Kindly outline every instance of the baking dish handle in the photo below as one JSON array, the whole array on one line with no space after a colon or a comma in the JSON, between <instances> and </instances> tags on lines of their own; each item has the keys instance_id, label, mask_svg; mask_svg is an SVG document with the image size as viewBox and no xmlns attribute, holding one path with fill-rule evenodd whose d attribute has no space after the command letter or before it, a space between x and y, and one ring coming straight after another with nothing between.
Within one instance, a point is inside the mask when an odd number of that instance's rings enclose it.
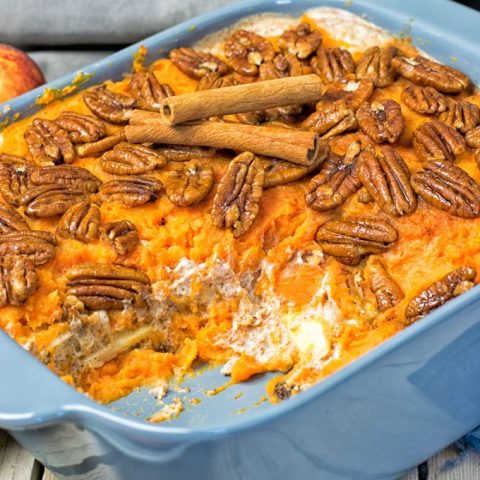
<instances>
[{"instance_id":1,"label":"baking dish handle","mask_svg":"<svg viewBox=\"0 0 480 480\"><path fill-rule=\"evenodd\" d=\"M171 428L168 429L168 442L160 433L163 427L143 423L114 413L78 392L66 383L4 333L0 329L0 429L18 432L52 426L67 422L79 425L95 433L109 444L114 446L126 455L141 457L148 461L165 462L178 457L188 448L199 441L201 437L189 435L188 438Z\"/></svg>"},{"instance_id":2,"label":"baking dish handle","mask_svg":"<svg viewBox=\"0 0 480 480\"><path fill-rule=\"evenodd\" d=\"M62 416L62 413L68 414L65 405L79 404L91 402L81 395L63 381L20 346L5 333L0 330L0 428L9 429L20 429L47 422L49 418Z\"/></svg>"}]
</instances>

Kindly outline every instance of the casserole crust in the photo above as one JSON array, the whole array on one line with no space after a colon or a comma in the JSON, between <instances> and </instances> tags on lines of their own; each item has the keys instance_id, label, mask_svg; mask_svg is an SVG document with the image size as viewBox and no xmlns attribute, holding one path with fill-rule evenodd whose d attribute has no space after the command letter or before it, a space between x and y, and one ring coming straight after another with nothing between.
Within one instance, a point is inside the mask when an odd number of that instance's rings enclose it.
<instances>
[{"instance_id":1,"label":"casserole crust","mask_svg":"<svg viewBox=\"0 0 480 480\"><path fill-rule=\"evenodd\" d=\"M2 307L1 327L67 381L101 402L113 401L141 385L152 385L189 372L196 360L218 365L237 383L264 371L284 372L267 387L273 400L281 399L310 386L476 283L478 265L477 224L480 213L480 173L475 162L479 100L466 75L419 55L408 42L400 41L357 19L366 32L360 39L341 31L345 14L326 9L308 11L302 20L261 16L201 41L194 49L178 48L161 60L118 83L111 82L46 106L40 113L7 127L2 134L0 234ZM288 105L209 119L213 122L276 125L294 132L312 132L322 140L318 153L308 165L239 152L204 147L126 142L125 127L140 110L159 112L165 100L174 95L313 73L321 78L324 90L317 104Z\"/></svg>"}]
</instances>

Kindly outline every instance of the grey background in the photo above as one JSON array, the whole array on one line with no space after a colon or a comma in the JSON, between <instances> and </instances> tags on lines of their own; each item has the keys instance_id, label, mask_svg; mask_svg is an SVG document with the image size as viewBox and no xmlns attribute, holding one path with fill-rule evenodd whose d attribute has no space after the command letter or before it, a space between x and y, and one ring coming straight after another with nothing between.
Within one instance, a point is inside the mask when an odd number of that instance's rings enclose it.
<instances>
[{"instance_id":1,"label":"grey background","mask_svg":"<svg viewBox=\"0 0 480 480\"><path fill-rule=\"evenodd\" d=\"M235 2L231 0L0 0L0 42L14 45L27 51L39 65L48 81L56 78L89 64L134 42L165 29L180 22L221 6Z\"/></svg>"}]
</instances>

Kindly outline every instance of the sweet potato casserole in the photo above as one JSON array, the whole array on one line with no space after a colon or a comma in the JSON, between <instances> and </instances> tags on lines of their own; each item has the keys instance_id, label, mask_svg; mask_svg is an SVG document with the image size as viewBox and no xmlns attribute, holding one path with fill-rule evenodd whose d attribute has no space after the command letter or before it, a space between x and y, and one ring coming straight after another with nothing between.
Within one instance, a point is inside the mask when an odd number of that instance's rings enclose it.
<instances>
[{"instance_id":1,"label":"sweet potato casserole","mask_svg":"<svg viewBox=\"0 0 480 480\"><path fill-rule=\"evenodd\" d=\"M220 366L233 384L264 372L279 372L267 388L273 402L304 390L477 283L480 204L480 99L467 75L423 55L407 40L394 37L354 15L334 9L319 8L307 11L301 19L263 15L248 19L193 46L176 48L147 68L136 61L134 72L121 81L105 83L48 104L38 113L6 127L2 132L0 161L0 327L66 381L100 402L111 402L138 387L160 385L191 372L196 361Z\"/></svg>"}]
</instances>

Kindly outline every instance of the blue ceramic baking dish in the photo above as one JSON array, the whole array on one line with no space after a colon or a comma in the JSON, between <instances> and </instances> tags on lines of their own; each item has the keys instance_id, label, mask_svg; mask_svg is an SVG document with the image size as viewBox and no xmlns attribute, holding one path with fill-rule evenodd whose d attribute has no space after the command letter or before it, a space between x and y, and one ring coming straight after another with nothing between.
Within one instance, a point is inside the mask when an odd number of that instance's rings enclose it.
<instances>
[{"instance_id":1,"label":"blue ceramic baking dish","mask_svg":"<svg viewBox=\"0 0 480 480\"><path fill-rule=\"evenodd\" d=\"M205 391L223 384L225 379L218 370L211 369L185 381L191 392L172 392L176 396L183 396L187 406L189 398L201 397L202 403L189 408L176 420L160 425L149 424L142 419L158 408L146 390L136 392L125 399L108 406L99 405L69 387L6 335L0 332L0 428L6 429L61 479L184 480L356 479L393 479L447 445L480 423L480 287L476 287L403 331L371 352L309 390L278 405L262 401L267 375L231 388L215 396L204 396ZM474 11L445 0L352 0L295 1L283 0L259 0L242 2L189 21L145 40L152 59L179 45L186 45L245 16L264 11L296 14L317 5L347 8L396 34L406 31L428 53L449 64L453 60L478 83L480 79L480 60L478 52L480 16ZM118 79L131 68L132 55L140 48L138 43L83 70L93 76L84 86L111 78ZM27 116L36 110L35 100L44 89L37 89L0 108L5 116ZM71 84L73 74L48 85L55 88Z\"/></svg>"}]
</instances>

